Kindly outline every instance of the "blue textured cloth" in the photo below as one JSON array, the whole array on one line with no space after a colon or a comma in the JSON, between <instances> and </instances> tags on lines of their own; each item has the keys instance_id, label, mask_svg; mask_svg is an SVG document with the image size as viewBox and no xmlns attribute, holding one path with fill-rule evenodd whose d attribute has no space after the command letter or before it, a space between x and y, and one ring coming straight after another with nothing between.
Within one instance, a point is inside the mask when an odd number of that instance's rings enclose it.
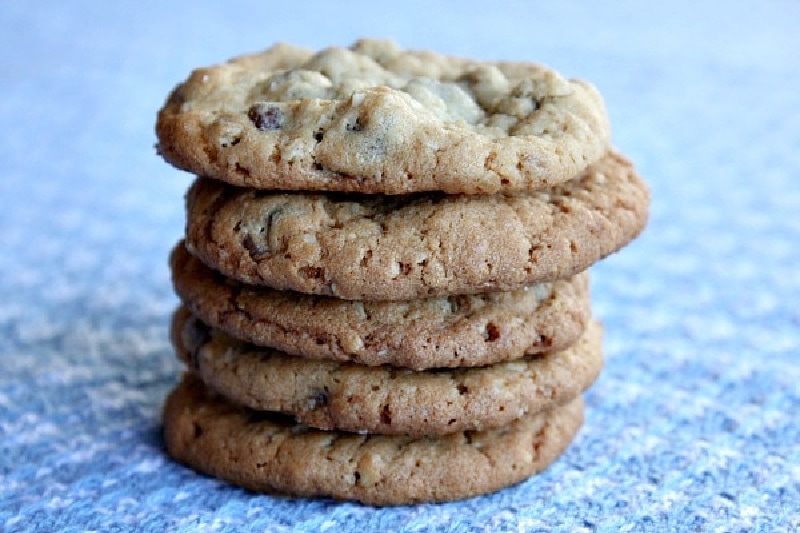
<instances>
[{"instance_id":1,"label":"blue textured cloth","mask_svg":"<svg viewBox=\"0 0 800 533\"><path fill-rule=\"evenodd\" d=\"M797 2L663 2L664 6L630 1L589 10L590 3L458 2L458 9L431 2L285 2L102 2L0 1L0 531L571 531L671 531L780 532L800 529L800 364L800 71ZM167 340L167 320L177 301L170 286L165 258L183 229L183 193L191 177L164 164L153 151L155 113L171 88L192 69L283 40L313 48L350 42L360 35L393 37L404 46L484 58L537 60L596 83L606 98L616 145L635 161L653 189L650 227L637 242L593 268L594 312L606 323L607 368L587 396L587 422L570 450L544 474L497 494L456 503L383 509L321 500L287 500L249 494L174 464L164 456L159 419L162 402L180 372Z\"/></svg>"}]
</instances>

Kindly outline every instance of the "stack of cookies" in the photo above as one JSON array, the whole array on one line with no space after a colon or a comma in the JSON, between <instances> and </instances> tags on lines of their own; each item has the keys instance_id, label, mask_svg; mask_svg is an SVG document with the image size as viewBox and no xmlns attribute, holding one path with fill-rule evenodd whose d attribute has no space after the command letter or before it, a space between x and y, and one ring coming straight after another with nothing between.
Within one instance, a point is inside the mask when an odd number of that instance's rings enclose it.
<instances>
[{"instance_id":1,"label":"stack of cookies","mask_svg":"<svg viewBox=\"0 0 800 533\"><path fill-rule=\"evenodd\" d=\"M488 63L401 49L385 41L362 40L349 47L314 52L285 45L196 71L173 91L157 118L158 150L167 161L198 176L187 194L187 232L170 256L174 286L182 304L172 319L172 340L188 371L165 403L164 425L167 450L176 460L254 491L355 500L377 505L460 499L501 489L541 471L567 448L583 421L582 395L602 368L601 327L591 319L588 267L635 239L646 223L649 192L629 161L610 148L608 123L601 98L591 85L528 63Z\"/></svg>"}]
</instances>

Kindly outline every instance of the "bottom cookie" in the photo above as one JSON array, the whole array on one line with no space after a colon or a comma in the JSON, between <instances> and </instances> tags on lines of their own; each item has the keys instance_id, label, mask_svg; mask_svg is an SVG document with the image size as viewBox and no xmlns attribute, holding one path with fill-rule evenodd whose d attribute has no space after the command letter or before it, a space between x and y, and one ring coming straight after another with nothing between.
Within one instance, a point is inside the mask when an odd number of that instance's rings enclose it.
<instances>
[{"instance_id":1,"label":"bottom cookie","mask_svg":"<svg viewBox=\"0 0 800 533\"><path fill-rule=\"evenodd\" d=\"M517 483L543 470L564 452L583 422L583 403L580 398L549 412L522 418L499 430L461 432L442 437L379 436L316 430L295 423L293 419L238 407L209 392L197 378L188 373L181 384L169 395L164 408L164 434L168 453L175 459L196 469L253 491L301 496L320 496L381 506L457 500L492 492Z\"/></svg>"}]
</instances>

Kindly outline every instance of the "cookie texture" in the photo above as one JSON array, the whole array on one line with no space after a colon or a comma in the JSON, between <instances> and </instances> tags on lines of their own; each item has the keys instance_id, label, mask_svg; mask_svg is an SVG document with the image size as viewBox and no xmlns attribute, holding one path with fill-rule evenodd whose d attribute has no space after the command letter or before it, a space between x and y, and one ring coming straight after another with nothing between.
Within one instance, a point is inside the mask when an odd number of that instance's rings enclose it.
<instances>
[{"instance_id":1,"label":"cookie texture","mask_svg":"<svg viewBox=\"0 0 800 533\"><path fill-rule=\"evenodd\" d=\"M172 252L170 262L174 287L182 302L202 321L239 339L304 357L358 363L372 366L385 364L419 370L434 367L478 366L520 358L524 355L565 349L579 338L591 316L588 272L583 272L568 280L539 284L514 291L455 296L444 296L410 301L360 302L246 285L224 277L195 258L179 243Z\"/></svg>"},{"instance_id":2,"label":"cookie texture","mask_svg":"<svg viewBox=\"0 0 800 533\"><path fill-rule=\"evenodd\" d=\"M609 141L609 126L602 99L591 83L567 79L550 69L535 64L473 61L422 51L402 50L389 41L361 40L349 48L329 48L316 53L281 43L259 54L236 58L226 63L197 70L174 90L159 113L156 128L160 155L178 168L243 186L266 189L342 191L393 194L427 191L474 194L510 193L544 188L566 181L603 156Z\"/></svg>"},{"instance_id":3,"label":"cookie texture","mask_svg":"<svg viewBox=\"0 0 800 533\"><path fill-rule=\"evenodd\" d=\"M505 196L447 196L434 193L396 197L262 192L232 187L215 180L198 178L187 193L186 245L191 253L225 275L247 283L355 300L406 300L435 296L517 289L527 285L571 277L633 240L646 224L650 193L630 162L613 151L574 180L563 185L529 195Z\"/></svg>"},{"instance_id":4,"label":"cookie texture","mask_svg":"<svg viewBox=\"0 0 800 533\"><path fill-rule=\"evenodd\" d=\"M594 382L602 367L601 326L592 322L577 344L560 352L482 367L421 371L310 360L243 343L205 325L183 308L175 313L172 331L177 353L208 386L235 403L259 410L275 411L293 415L301 422L316 428L385 434L421 436L500 427L529 413L539 412L570 401L587 389Z\"/></svg>"},{"instance_id":5,"label":"cookie texture","mask_svg":"<svg viewBox=\"0 0 800 533\"><path fill-rule=\"evenodd\" d=\"M164 434L167 451L173 458L200 471L254 491L302 496L324 496L382 506L456 500L495 491L522 481L545 468L561 455L573 439L583 422L583 404L580 398L556 410L526 417L500 430L479 432L461 432L442 437L379 436L314 430L287 419L234 406L207 391L200 381L188 374L167 399L164 410Z\"/></svg>"}]
</instances>

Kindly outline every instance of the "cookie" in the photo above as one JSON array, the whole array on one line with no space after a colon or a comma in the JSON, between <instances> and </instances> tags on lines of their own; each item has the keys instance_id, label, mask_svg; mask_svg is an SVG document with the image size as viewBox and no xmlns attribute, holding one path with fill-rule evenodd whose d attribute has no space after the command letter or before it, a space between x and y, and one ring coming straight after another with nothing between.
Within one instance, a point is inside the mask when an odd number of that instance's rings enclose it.
<instances>
[{"instance_id":1,"label":"cookie","mask_svg":"<svg viewBox=\"0 0 800 533\"><path fill-rule=\"evenodd\" d=\"M438 435L467 430L478 430L501 427L527 414L542 411L572 400L592 384L602 368L601 327L592 322L576 345L559 352L476 368L417 371L386 366L378 367L306 359L243 343L205 325L183 308L175 313L172 331L177 353L209 387L236 403L258 410L275 411L293 415L301 422L316 428L385 434Z\"/></svg>"},{"instance_id":2,"label":"cookie","mask_svg":"<svg viewBox=\"0 0 800 533\"><path fill-rule=\"evenodd\" d=\"M542 189L570 179L603 155L609 144L609 126L601 96L589 82L566 79L550 69L535 64L473 61L420 51L406 51L387 41L363 40L348 48L329 48L316 53L282 44L255 55L233 59L226 63L197 70L173 91L157 117L158 153L178 168L243 186L263 189L340 191L391 194L431 191L473 194L507 193Z\"/></svg>"},{"instance_id":3,"label":"cookie","mask_svg":"<svg viewBox=\"0 0 800 533\"><path fill-rule=\"evenodd\" d=\"M613 152L572 181L544 192L513 196L456 196L431 193L398 197L295 193L270 193L232 187L215 180L199 178L188 190L186 244L190 252L223 274L249 284L266 285L278 289L360 300L408 300L436 296L485 292L491 290L513 290L536 283L569 278L633 240L646 224L649 200L649 191L628 160Z\"/></svg>"},{"instance_id":4,"label":"cookie","mask_svg":"<svg viewBox=\"0 0 800 533\"><path fill-rule=\"evenodd\" d=\"M310 358L351 362L373 366L384 364L421 370L426 368L476 366L516 359L524 355L560 350L574 343L584 330L591 315L588 271L567 280L539 284L514 291L395 302L360 302L246 285L226 278L189 254L180 242L171 253L170 261L174 288L184 304L204 322L242 340Z\"/></svg>"},{"instance_id":5,"label":"cookie","mask_svg":"<svg viewBox=\"0 0 800 533\"><path fill-rule=\"evenodd\" d=\"M238 407L213 395L196 379L188 374L167 398L163 415L165 444L168 452L173 458L198 470L253 491L296 496L324 496L381 506L457 500L495 491L522 481L545 468L559 457L573 440L583 421L583 402L579 399L555 410L525 417L499 430L476 432L461 432L442 437L379 436L314 430L286 418Z\"/></svg>"}]
</instances>

